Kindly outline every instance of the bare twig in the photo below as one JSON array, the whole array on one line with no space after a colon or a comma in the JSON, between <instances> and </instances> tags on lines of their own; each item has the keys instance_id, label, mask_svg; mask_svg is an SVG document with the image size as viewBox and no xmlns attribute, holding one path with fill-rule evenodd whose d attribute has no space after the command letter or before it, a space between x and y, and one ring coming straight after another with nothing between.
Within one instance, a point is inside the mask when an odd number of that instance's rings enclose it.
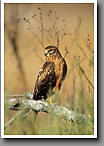
<instances>
[{"instance_id":1,"label":"bare twig","mask_svg":"<svg viewBox=\"0 0 104 146\"><path fill-rule=\"evenodd\" d=\"M34 47L34 52L35 52L37 56L41 61L43 64L45 62L42 57L38 54L35 48Z\"/></svg>"},{"instance_id":2,"label":"bare twig","mask_svg":"<svg viewBox=\"0 0 104 146\"><path fill-rule=\"evenodd\" d=\"M76 44L80 49L83 53L87 60L89 61L89 59L82 47L77 43ZM92 65L94 64L92 63L91 63Z\"/></svg>"},{"instance_id":3,"label":"bare twig","mask_svg":"<svg viewBox=\"0 0 104 146\"><path fill-rule=\"evenodd\" d=\"M23 112L21 109L20 111L19 111L6 123L4 128L6 129L8 127L20 116Z\"/></svg>"},{"instance_id":4,"label":"bare twig","mask_svg":"<svg viewBox=\"0 0 104 146\"><path fill-rule=\"evenodd\" d=\"M92 83L89 79L85 73L85 71L79 66L80 71L81 71L90 85L91 85L93 89L94 91L94 87Z\"/></svg>"},{"instance_id":5,"label":"bare twig","mask_svg":"<svg viewBox=\"0 0 104 146\"><path fill-rule=\"evenodd\" d=\"M68 75L78 66L86 59L84 57L79 63L75 65L69 70Z\"/></svg>"},{"instance_id":6,"label":"bare twig","mask_svg":"<svg viewBox=\"0 0 104 146\"><path fill-rule=\"evenodd\" d=\"M14 98L19 97L27 97L28 99L32 99L33 98L33 94L30 92L25 92L27 93L16 95L3 95L6 97L16 97Z\"/></svg>"},{"instance_id":7,"label":"bare twig","mask_svg":"<svg viewBox=\"0 0 104 146\"><path fill-rule=\"evenodd\" d=\"M30 110L23 116L22 120L23 120L34 110Z\"/></svg>"},{"instance_id":8,"label":"bare twig","mask_svg":"<svg viewBox=\"0 0 104 146\"><path fill-rule=\"evenodd\" d=\"M4 128L6 129L8 127L21 115L25 112L23 111L25 110L21 110L19 111L6 123ZM23 115L25 116L22 117L22 122L32 111L33 110L28 110L30 111L26 112L27 113Z\"/></svg>"}]
</instances>

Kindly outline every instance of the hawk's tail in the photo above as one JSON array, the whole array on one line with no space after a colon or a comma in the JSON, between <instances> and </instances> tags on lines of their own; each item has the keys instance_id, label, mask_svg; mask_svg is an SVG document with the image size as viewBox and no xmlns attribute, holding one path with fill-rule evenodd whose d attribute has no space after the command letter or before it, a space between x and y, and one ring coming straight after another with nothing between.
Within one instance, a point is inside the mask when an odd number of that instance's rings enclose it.
<instances>
[{"instance_id":1,"label":"hawk's tail","mask_svg":"<svg viewBox=\"0 0 104 146\"><path fill-rule=\"evenodd\" d=\"M38 111L34 111L34 121L36 121L36 116L37 118Z\"/></svg>"}]
</instances>

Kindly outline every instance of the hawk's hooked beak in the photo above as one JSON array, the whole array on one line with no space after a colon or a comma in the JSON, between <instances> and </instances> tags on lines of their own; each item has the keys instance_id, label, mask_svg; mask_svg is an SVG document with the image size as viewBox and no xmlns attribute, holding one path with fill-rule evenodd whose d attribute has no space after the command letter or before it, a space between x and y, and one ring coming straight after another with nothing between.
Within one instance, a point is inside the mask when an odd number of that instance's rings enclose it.
<instances>
[{"instance_id":1,"label":"hawk's hooked beak","mask_svg":"<svg viewBox=\"0 0 104 146\"><path fill-rule=\"evenodd\" d=\"M50 53L46 50L45 49L44 55L46 56L50 55L47 53Z\"/></svg>"}]
</instances>

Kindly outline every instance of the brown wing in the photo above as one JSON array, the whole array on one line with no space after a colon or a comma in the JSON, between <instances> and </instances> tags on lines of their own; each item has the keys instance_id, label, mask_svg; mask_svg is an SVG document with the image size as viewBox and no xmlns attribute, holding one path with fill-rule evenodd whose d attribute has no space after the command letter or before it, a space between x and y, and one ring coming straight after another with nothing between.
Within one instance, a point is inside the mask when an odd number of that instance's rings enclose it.
<instances>
[{"instance_id":1,"label":"brown wing","mask_svg":"<svg viewBox=\"0 0 104 146\"><path fill-rule=\"evenodd\" d=\"M38 76L35 84L34 95L34 97L33 95L34 100L46 99L47 98L47 94L51 88L52 89L56 84L56 80L55 71L55 64L51 62L46 62L41 69Z\"/></svg>"}]
</instances>

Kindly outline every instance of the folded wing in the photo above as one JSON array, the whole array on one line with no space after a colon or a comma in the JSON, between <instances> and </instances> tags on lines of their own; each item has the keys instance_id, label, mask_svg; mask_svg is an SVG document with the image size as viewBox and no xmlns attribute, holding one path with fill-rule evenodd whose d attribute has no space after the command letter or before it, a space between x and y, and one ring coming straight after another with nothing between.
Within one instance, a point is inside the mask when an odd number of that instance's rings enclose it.
<instances>
[{"instance_id":1,"label":"folded wing","mask_svg":"<svg viewBox=\"0 0 104 146\"><path fill-rule=\"evenodd\" d=\"M35 85L34 94L33 99L34 97L34 100L46 99L47 98L47 94L49 93L50 90L52 93L52 90L56 84L55 68L55 64L52 62L46 62L41 69L38 75Z\"/></svg>"}]
</instances>

